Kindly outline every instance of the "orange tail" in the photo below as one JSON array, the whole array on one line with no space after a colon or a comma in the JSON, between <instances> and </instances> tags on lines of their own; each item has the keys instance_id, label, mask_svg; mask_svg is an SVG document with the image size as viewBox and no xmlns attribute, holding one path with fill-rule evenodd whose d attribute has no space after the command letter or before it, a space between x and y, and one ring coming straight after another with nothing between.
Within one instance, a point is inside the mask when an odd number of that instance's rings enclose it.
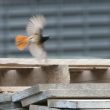
<instances>
[{"instance_id":1,"label":"orange tail","mask_svg":"<svg viewBox=\"0 0 110 110\"><path fill-rule=\"evenodd\" d=\"M17 37L16 35L16 45L19 50L24 50L26 46L27 46L29 41L28 37L22 35L18 35Z\"/></svg>"}]
</instances>

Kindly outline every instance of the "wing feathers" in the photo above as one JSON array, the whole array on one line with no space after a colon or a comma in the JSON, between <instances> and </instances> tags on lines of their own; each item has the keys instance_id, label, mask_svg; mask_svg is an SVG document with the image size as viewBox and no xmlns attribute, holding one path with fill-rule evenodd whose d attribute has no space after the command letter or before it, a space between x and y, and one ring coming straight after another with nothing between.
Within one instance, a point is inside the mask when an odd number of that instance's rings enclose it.
<instances>
[{"instance_id":1,"label":"wing feathers","mask_svg":"<svg viewBox=\"0 0 110 110\"><path fill-rule=\"evenodd\" d=\"M31 17L27 25L27 28L26 29L29 36L34 35L37 33L38 34L40 34L41 30L44 28L45 22L45 18L42 16L34 16L32 17Z\"/></svg>"}]
</instances>

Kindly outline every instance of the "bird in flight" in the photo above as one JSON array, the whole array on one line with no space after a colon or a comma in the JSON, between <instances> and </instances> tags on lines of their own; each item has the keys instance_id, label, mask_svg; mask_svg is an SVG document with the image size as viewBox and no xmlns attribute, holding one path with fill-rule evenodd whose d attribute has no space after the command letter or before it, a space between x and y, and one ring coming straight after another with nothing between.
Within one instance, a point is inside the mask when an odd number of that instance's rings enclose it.
<instances>
[{"instance_id":1,"label":"bird in flight","mask_svg":"<svg viewBox=\"0 0 110 110\"><path fill-rule=\"evenodd\" d=\"M29 50L33 57L37 58L37 60L42 61L40 60L45 60L47 59L47 55L45 49L44 50L44 45L43 45L45 41L46 41L50 38L47 36L43 36L43 34L42 34L45 24L46 20L45 20L44 16L34 16L30 18L28 23L26 29L28 36L29 37L22 35L20 35L16 36L16 45L19 50L22 51L23 51L27 46Z\"/></svg>"}]
</instances>

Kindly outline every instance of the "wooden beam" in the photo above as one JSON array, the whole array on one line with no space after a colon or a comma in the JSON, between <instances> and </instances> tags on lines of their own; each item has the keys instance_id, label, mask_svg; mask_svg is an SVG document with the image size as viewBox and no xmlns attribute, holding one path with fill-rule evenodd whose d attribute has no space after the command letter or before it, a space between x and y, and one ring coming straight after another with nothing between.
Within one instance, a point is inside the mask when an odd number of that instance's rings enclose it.
<instances>
[{"instance_id":1,"label":"wooden beam","mask_svg":"<svg viewBox=\"0 0 110 110\"><path fill-rule=\"evenodd\" d=\"M80 89L64 90L53 90L45 91L39 94L33 95L29 97L22 100L21 101L23 107L28 106L31 104L36 103L40 103L46 101L48 99L54 98L55 100L55 98L58 99L78 99L83 98L81 99L95 98L99 99L100 98L110 98L110 90L106 89L105 90L97 88L98 89L94 89L94 88L90 90L88 89Z\"/></svg>"},{"instance_id":2,"label":"wooden beam","mask_svg":"<svg viewBox=\"0 0 110 110\"><path fill-rule=\"evenodd\" d=\"M110 88L110 84L108 83L86 83L82 84L78 83L76 85L76 83L74 84L52 84L42 85L42 91L40 88L39 91L41 93L38 93L38 91L32 95L29 95L29 93L27 94L30 96L22 97L24 98L20 99L22 104L22 106L27 106L31 104L40 102L44 101L43 102L47 100L47 99L54 98L58 99L58 98L62 99L60 98L71 99L79 99L86 98L84 99L92 98L90 99L96 98L94 99L99 98L106 98L106 99L110 98L110 89L107 88ZM12 100L15 101L15 100L17 101L18 99L16 100L17 97L16 98L17 94L16 96L12 96ZM29 91L29 89L27 90ZM20 94L22 94L21 92Z\"/></svg>"},{"instance_id":3,"label":"wooden beam","mask_svg":"<svg viewBox=\"0 0 110 110\"><path fill-rule=\"evenodd\" d=\"M0 110L20 110L15 108L22 108L21 103L20 102L14 103L10 101L5 101L1 103L0 104Z\"/></svg>"},{"instance_id":4,"label":"wooden beam","mask_svg":"<svg viewBox=\"0 0 110 110\"><path fill-rule=\"evenodd\" d=\"M91 109L95 108L100 109L110 109L110 99L48 99L48 107L59 108L59 109L62 108L66 109L64 108L68 109L70 108L73 109L84 109L82 108L87 109Z\"/></svg>"},{"instance_id":5,"label":"wooden beam","mask_svg":"<svg viewBox=\"0 0 110 110\"><path fill-rule=\"evenodd\" d=\"M48 61L43 63L44 62L39 62L35 59L29 58L0 58L0 86L31 86L40 83L62 83L77 82L86 81L95 80L99 79L99 81L105 80L105 82L107 78L110 78L110 68L109 70L110 64L110 60L108 59L48 59ZM102 73L102 70L104 74L101 74L102 77L96 77L99 76L95 74L99 73ZM107 83L109 81L108 79ZM90 73L89 71L88 70L90 70ZM95 70L93 71L92 71L91 70ZM84 71L86 70L88 71ZM85 75L86 73L86 77ZM91 74L92 73L92 76ZM82 77L83 76L85 77Z\"/></svg>"},{"instance_id":6,"label":"wooden beam","mask_svg":"<svg viewBox=\"0 0 110 110\"><path fill-rule=\"evenodd\" d=\"M42 66L57 65L67 65L75 67L110 67L110 59L48 59L47 62L39 62L35 59L29 58L0 58L0 68L2 68L4 66L13 67L11 66L16 67L23 67L21 66L26 67L31 67Z\"/></svg>"},{"instance_id":7,"label":"wooden beam","mask_svg":"<svg viewBox=\"0 0 110 110\"><path fill-rule=\"evenodd\" d=\"M43 106L39 105L41 106L37 105L30 105L29 108L29 110L62 110L60 109L54 108L50 108L46 106Z\"/></svg>"},{"instance_id":8,"label":"wooden beam","mask_svg":"<svg viewBox=\"0 0 110 110\"><path fill-rule=\"evenodd\" d=\"M0 103L9 102L13 101L12 100L12 93L0 93Z\"/></svg>"},{"instance_id":9,"label":"wooden beam","mask_svg":"<svg viewBox=\"0 0 110 110\"><path fill-rule=\"evenodd\" d=\"M30 86L18 86L14 87L16 86L12 87L11 86L9 87L0 87L0 92L15 92L22 91L26 89L30 88Z\"/></svg>"}]
</instances>

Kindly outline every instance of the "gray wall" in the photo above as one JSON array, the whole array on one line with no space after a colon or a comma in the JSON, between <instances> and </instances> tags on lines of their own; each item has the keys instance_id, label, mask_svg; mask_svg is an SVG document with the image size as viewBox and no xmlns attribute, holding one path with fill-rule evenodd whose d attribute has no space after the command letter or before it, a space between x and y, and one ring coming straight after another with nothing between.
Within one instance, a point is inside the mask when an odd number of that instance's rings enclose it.
<instances>
[{"instance_id":1,"label":"gray wall","mask_svg":"<svg viewBox=\"0 0 110 110\"><path fill-rule=\"evenodd\" d=\"M51 36L51 39L47 42L45 43L46 49L48 52L49 56L53 57L62 58L80 58L84 57L89 58L93 57L98 58L96 57L105 58L110 58L110 0L0 0L0 57L31 57L27 49L23 52L19 52L16 48L15 43L15 36L19 34L23 34L26 35L25 29L26 23L27 23L29 18L34 15L42 14L46 17L47 21L47 24L44 31L44 34L47 35Z\"/></svg>"}]
</instances>

